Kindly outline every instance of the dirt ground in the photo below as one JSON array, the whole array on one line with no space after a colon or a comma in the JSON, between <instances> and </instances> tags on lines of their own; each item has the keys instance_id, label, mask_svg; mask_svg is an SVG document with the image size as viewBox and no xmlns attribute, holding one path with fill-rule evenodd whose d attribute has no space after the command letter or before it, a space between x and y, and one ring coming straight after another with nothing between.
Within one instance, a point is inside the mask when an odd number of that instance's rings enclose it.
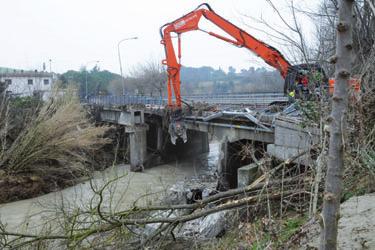
<instances>
[{"instance_id":1,"label":"dirt ground","mask_svg":"<svg viewBox=\"0 0 375 250\"><path fill-rule=\"evenodd\" d=\"M0 176L0 203L2 203L19 200L28 198L33 197L42 193L45 185L44 181L40 178L36 176Z\"/></svg>"},{"instance_id":2,"label":"dirt ground","mask_svg":"<svg viewBox=\"0 0 375 250\"><path fill-rule=\"evenodd\" d=\"M338 249L375 249L375 193L372 193L361 196L353 197L341 204L340 218L338 228L339 229L338 236ZM296 234L292 243L292 249L319 249L320 231L320 227L317 221L311 221L301 228L299 234Z\"/></svg>"}]
</instances>

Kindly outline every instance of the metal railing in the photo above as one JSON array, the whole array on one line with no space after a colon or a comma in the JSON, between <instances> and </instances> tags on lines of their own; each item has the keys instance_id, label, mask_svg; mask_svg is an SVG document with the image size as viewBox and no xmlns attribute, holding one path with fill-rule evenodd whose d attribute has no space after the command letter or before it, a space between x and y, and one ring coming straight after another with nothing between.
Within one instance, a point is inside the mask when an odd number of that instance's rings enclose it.
<instances>
[{"instance_id":1,"label":"metal railing","mask_svg":"<svg viewBox=\"0 0 375 250\"><path fill-rule=\"evenodd\" d=\"M202 102L213 104L221 104L242 105L240 104L249 105L266 105L276 101L280 102L287 101L287 97L286 97L281 93L256 93L252 94L228 94L206 95L197 95L187 96L182 99L186 101Z\"/></svg>"},{"instance_id":2,"label":"metal railing","mask_svg":"<svg viewBox=\"0 0 375 250\"><path fill-rule=\"evenodd\" d=\"M246 93L244 94L226 94L204 95L199 95L183 96L183 101L190 103L196 103L198 102L211 104L226 105L230 106L237 105L246 105L265 106L273 102L283 102L287 101L287 97L286 97L281 93ZM128 105L134 105L138 104L149 105L163 106L167 105L167 99L159 97L155 97L135 95L125 95L121 96L97 96L89 97L88 100L83 100L89 104L102 105L106 106L109 105L113 106Z\"/></svg>"},{"instance_id":3,"label":"metal railing","mask_svg":"<svg viewBox=\"0 0 375 250\"><path fill-rule=\"evenodd\" d=\"M154 105L163 106L167 104L167 101L162 98L152 97L148 96L130 95L124 95L120 96L97 96L89 97L86 103L98 105L103 105L105 106L110 105L114 106L129 105L143 104L146 105Z\"/></svg>"}]
</instances>

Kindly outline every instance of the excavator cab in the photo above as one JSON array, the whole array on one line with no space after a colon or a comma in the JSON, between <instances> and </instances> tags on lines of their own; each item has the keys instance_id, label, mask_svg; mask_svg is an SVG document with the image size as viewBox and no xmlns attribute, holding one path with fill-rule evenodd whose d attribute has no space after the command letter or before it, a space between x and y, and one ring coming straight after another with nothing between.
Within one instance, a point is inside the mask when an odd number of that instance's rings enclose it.
<instances>
[{"instance_id":1,"label":"excavator cab","mask_svg":"<svg viewBox=\"0 0 375 250\"><path fill-rule=\"evenodd\" d=\"M301 64L295 65L289 67L287 74L285 78L284 87L284 94L289 96L291 92L295 93L295 99L309 99L312 97L320 97L323 93L321 92L328 92L328 79L324 70L319 64Z\"/></svg>"}]
</instances>

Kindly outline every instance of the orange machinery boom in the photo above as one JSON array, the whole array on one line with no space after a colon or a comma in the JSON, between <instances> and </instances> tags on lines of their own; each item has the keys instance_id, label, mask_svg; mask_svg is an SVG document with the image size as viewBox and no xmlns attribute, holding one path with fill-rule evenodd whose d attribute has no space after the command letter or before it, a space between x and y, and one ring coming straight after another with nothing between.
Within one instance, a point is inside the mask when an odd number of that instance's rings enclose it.
<instances>
[{"instance_id":1,"label":"orange machinery boom","mask_svg":"<svg viewBox=\"0 0 375 250\"><path fill-rule=\"evenodd\" d=\"M262 58L265 62L279 71L284 79L287 77L291 65L278 50L255 38L243 30L239 28L227 20L215 13L207 3L203 3L191 12L172 22L164 25L159 29L162 37L161 43L164 45L166 57L162 64L167 65L168 80L167 84L168 92L168 103L169 107L174 107L181 108L181 103L180 86L181 82L180 77L180 70L181 66L180 62L181 56L181 34L189 31L200 30L210 35L230 43L239 47L244 47L250 50L258 56ZM213 23L235 39L230 39L215 33L201 30L198 25L202 17L202 16ZM176 33L178 37L178 59L177 59L172 40L171 33ZM172 98L172 89L173 87L174 95L176 100L174 105Z\"/></svg>"}]
</instances>

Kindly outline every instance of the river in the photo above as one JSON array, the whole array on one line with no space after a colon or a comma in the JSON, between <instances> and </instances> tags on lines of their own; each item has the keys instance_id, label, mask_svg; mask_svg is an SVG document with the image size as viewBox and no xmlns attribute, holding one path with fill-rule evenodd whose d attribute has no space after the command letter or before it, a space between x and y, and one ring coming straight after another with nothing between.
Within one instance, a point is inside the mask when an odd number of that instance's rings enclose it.
<instances>
[{"instance_id":1,"label":"river","mask_svg":"<svg viewBox=\"0 0 375 250\"><path fill-rule=\"evenodd\" d=\"M130 165L117 165L100 172L95 172L91 181L86 181L71 187L34 198L4 204L0 204L0 219L2 223L7 225L7 230L11 231L22 230L29 232L34 232L39 229L51 219L57 210L65 209L75 207L87 208L92 200L95 202L93 189L98 190L111 179L120 178L110 184L104 193L105 202L104 207L113 211L129 208L136 202L143 205L153 203L164 194L170 187L178 182L200 179L206 175L212 175L216 169L218 157L218 143L211 143L209 154L204 154L197 156L193 159L187 159L177 162L151 167L144 170L144 172L129 172Z\"/></svg>"}]
</instances>

